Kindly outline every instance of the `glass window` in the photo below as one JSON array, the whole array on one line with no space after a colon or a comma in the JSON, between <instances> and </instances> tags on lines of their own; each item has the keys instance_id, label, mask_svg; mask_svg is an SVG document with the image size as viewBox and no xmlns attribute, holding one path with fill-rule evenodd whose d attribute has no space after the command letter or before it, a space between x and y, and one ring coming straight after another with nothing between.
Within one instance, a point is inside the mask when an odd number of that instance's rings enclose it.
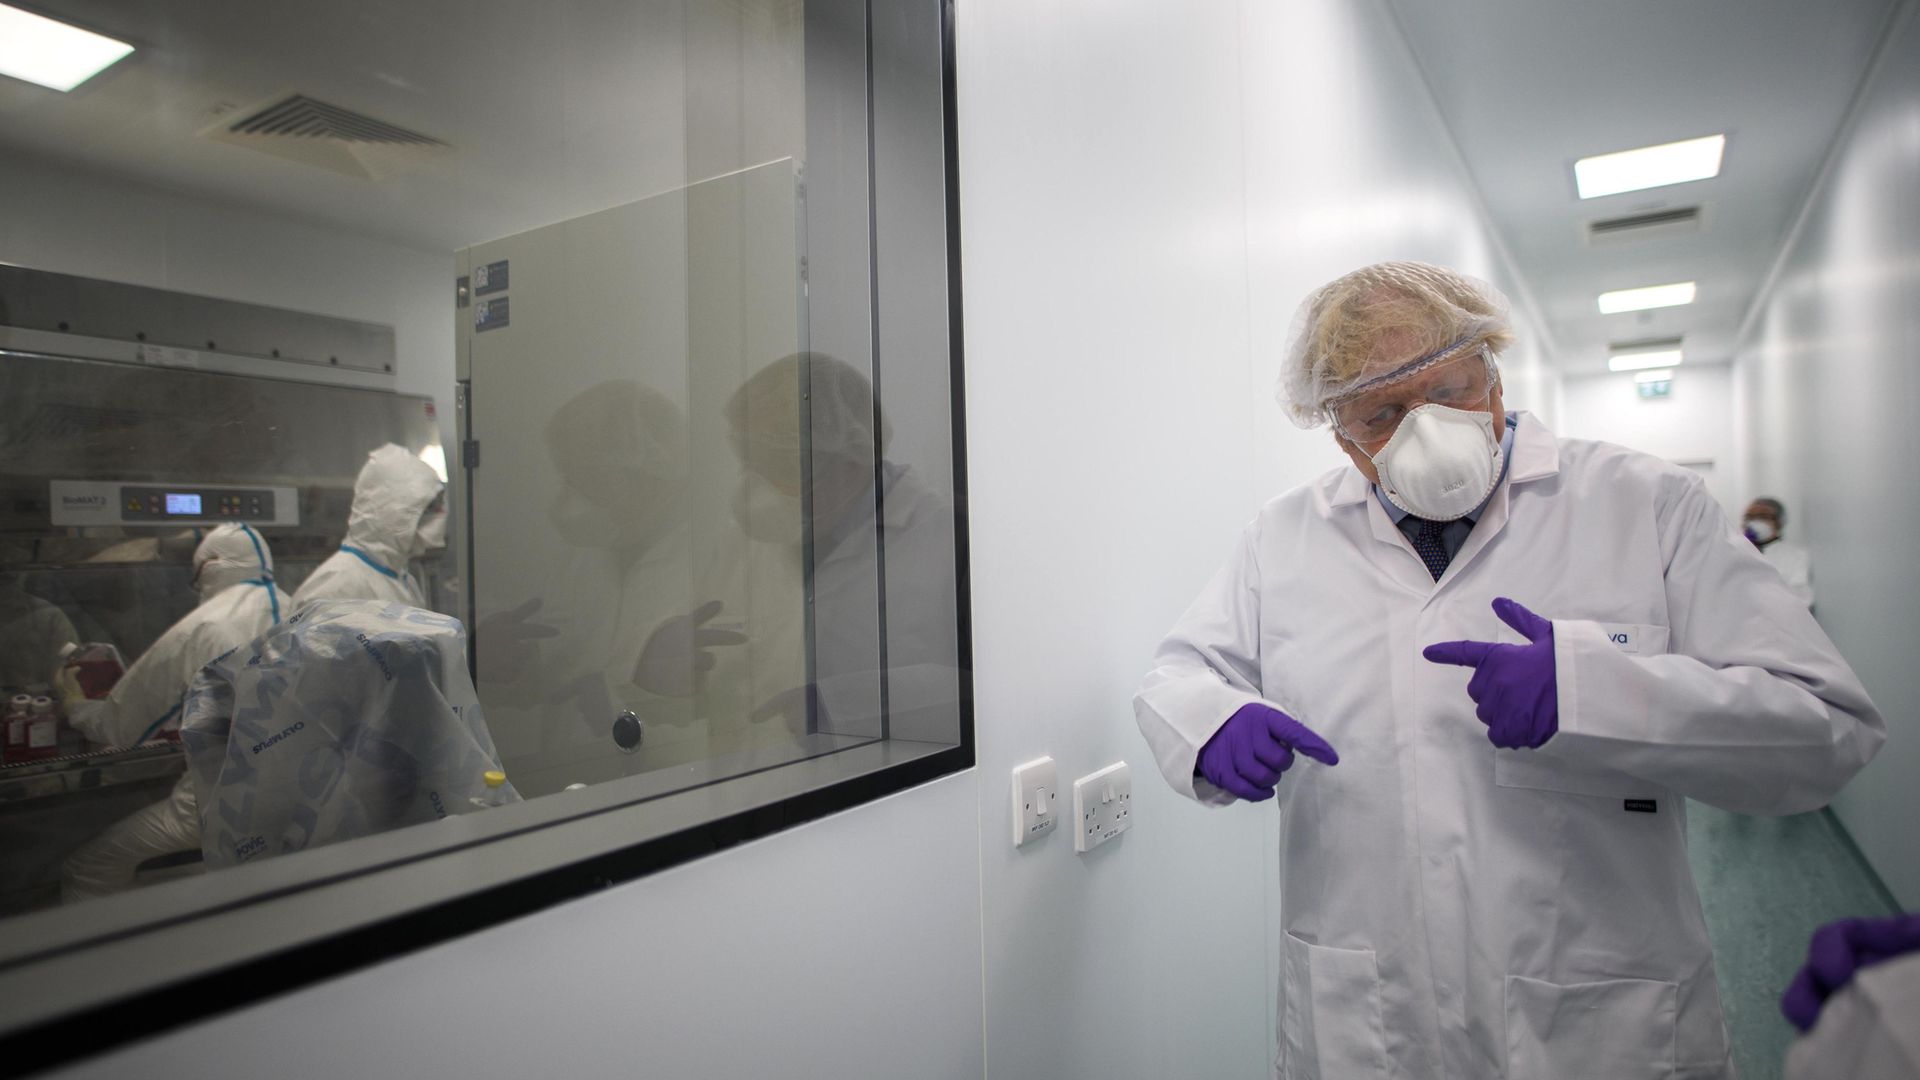
<instances>
[{"instance_id":1,"label":"glass window","mask_svg":"<svg viewBox=\"0 0 1920 1080\"><path fill-rule=\"evenodd\" d=\"M851 0L516 4L137 5L51 0L35 12L132 47L69 90L0 77L0 704L6 708L0 807L0 1033L31 1033L270 952L332 943L309 974L379 958L393 919L442 910L449 928L483 924L971 764L947 13L938 0L875 9ZM221 931L268 909L293 915L251 941Z\"/></svg>"}]
</instances>

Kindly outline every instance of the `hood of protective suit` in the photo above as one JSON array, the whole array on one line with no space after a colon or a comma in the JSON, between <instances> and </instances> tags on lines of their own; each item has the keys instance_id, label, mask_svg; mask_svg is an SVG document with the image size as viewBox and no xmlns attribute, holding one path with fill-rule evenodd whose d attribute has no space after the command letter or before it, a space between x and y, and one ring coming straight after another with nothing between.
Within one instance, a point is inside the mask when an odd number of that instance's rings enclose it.
<instances>
[{"instance_id":1,"label":"hood of protective suit","mask_svg":"<svg viewBox=\"0 0 1920 1080\"><path fill-rule=\"evenodd\" d=\"M209 532L197 547L193 555L194 583L203 603L235 584L273 578L272 554L264 538L250 526L242 523L230 523L218 526Z\"/></svg>"},{"instance_id":2,"label":"hood of protective suit","mask_svg":"<svg viewBox=\"0 0 1920 1080\"><path fill-rule=\"evenodd\" d=\"M402 447L389 443L371 452L356 481L345 541L391 569L400 570L419 551L420 543L416 535L424 511L445 487L433 469Z\"/></svg>"}]
</instances>

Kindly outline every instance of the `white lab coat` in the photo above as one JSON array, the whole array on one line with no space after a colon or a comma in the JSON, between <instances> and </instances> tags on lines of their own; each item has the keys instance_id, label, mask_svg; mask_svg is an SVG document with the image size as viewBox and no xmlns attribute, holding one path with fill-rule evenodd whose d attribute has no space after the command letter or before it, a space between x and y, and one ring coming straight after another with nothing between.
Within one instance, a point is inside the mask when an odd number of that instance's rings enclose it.
<instances>
[{"instance_id":1,"label":"white lab coat","mask_svg":"<svg viewBox=\"0 0 1920 1080\"><path fill-rule=\"evenodd\" d=\"M317 600L371 599L427 607L427 596L407 566L420 549L416 534L424 511L445 486L431 468L397 445L387 444L372 452L356 480L344 545L312 572L294 593L295 609Z\"/></svg>"},{"instance_id":2,"label":"white lab coat","mask_svg":"<svg viewBox=\"0 0 1920 1080\"><path fill-rule=\"evenodd\" d=\"M1810 557L1806 549L1783 539L1777 539L1759 549L1767 562L1774 566L1793 593L1809 608L1814 607L1814 593L1811 581Z\"/></svg>"},{"instance_id":3,"label":"white lab coat","mask_svg":"<svg viewBox=\"0 0 1920 1080\"><path fill-rule=\"evenodd\" d=\"M1913 1080L1920 1075L1920 1004L1920 954L1911 954L1858 970L1851 983L1827 999L1815 1027L1790 1047L1784 1070L1785 1080Z\"/></svg>"},{"instance_id":4,"label":"white lab coat","mask_svg":"<svg viewBox=\"0 0 1920 1080\"><path fill-rule=\"evenodd\" d=\"M1321 733L1342 756L1334 768L1301 759L1280 782L1282 974L1278 1076L1355 1080L1384 1076L1571 1080L1653 1075L1695 1080L1733 1076L1708 937L1685 855L1684 796L1742 812L1783 814L1820 807L1884 741L1884 723L1817 623L1726 518L1695 475L1649 456L1604 443L1560 439L1521 413L1509 468L1466 543L1437 584L1354 468L1346 465L1267 503L1232 556L1164 641L1136 701L1137 720L1170 784L1207 805L1234 799L1193 774L1198 750L1243 703L1264 699ZM1424 661L1422 646L1449 639L1520 640L1489 609L1505 595L1554 620L1560 732L1538 751L1493 748L1465 689L1471 671Z\"/></svg>"}]
</instances>

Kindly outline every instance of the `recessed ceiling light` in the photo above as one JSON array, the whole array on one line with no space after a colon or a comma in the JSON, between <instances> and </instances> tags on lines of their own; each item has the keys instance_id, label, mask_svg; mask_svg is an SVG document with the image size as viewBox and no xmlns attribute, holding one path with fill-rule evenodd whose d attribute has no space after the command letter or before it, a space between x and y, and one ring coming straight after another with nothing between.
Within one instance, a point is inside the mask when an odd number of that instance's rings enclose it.
<instances>
[{"instance_id":1,"label":"recessed ceiling light","mask_svg":"<svg viewBox=\"0 0 1920 1080\"><path fill-rule=\"evenodd\" d=\"M1683 359L1682 351L1678 349L1615 353L1608 358L1609 370L1615 372L1640 371L1648 369L1669 368L1679 365Z\"/></svg>"},{"instance_id":2,"label":"recessed ceiling light","mask_svg":"<svg viewBox=\"0 0 1920 1080\"><path fill-rule=\"evenodd\" d=\"M1710 178L1719 174L1726 138L1723 134L1578 159L1574 167L1579 198L1585 199Z\"/></svg>"},{"instance_id":3,"label":"recessed ceiling light","mask_svg":"<svg viewBox=\"0 0 1920 1080\"><path fill-rule=\"evenodd\" d=\"M1674 372L1671 368L1641 371L1634 375L1634 382L1643 384L1647 383L1668 382L1673 379Z\"/></svg>"},{"instance_id":4,"label":"recessed ceiling light","mask_svg":"<svg viewBox=\"0 0 1920 1080\"><path fill-rule=\"evenodd\" d=\"M133 45L0 3L0 74L35 83L62 92L69 91L134 51Z\"/></svg>"},{"instance_id":5,"label":"recessed ceiling light","mask_svg":"<svg viewBox=\"0 0 1920 1080\"><path fill-rule=\"evenodd\" d=\"M1689 304L1695 300L1696 282L1689 282L1613 291L1600 294L1597 299L1599 311L1604 314L1608 314Z\"/></svg>"}]
</instances>

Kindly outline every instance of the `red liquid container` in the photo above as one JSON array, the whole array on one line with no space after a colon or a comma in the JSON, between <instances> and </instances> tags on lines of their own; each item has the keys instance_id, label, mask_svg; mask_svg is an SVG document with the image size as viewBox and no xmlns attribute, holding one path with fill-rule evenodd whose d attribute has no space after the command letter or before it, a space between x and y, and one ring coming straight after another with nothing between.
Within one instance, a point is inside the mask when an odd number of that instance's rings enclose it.
<instances>
[{"instance_id":1,"label":"red liquid container","mask_svg":"<svg viewBox=\"0 0 1920 1080\"><path fill-rule=\"evenodd\" d=\"M121 656L113 645L104 643L69 645L63 652L66 666L73 669L83 692L90 699L104 699L125 673L126 667Z\"/></svg>"}]
</instances>

